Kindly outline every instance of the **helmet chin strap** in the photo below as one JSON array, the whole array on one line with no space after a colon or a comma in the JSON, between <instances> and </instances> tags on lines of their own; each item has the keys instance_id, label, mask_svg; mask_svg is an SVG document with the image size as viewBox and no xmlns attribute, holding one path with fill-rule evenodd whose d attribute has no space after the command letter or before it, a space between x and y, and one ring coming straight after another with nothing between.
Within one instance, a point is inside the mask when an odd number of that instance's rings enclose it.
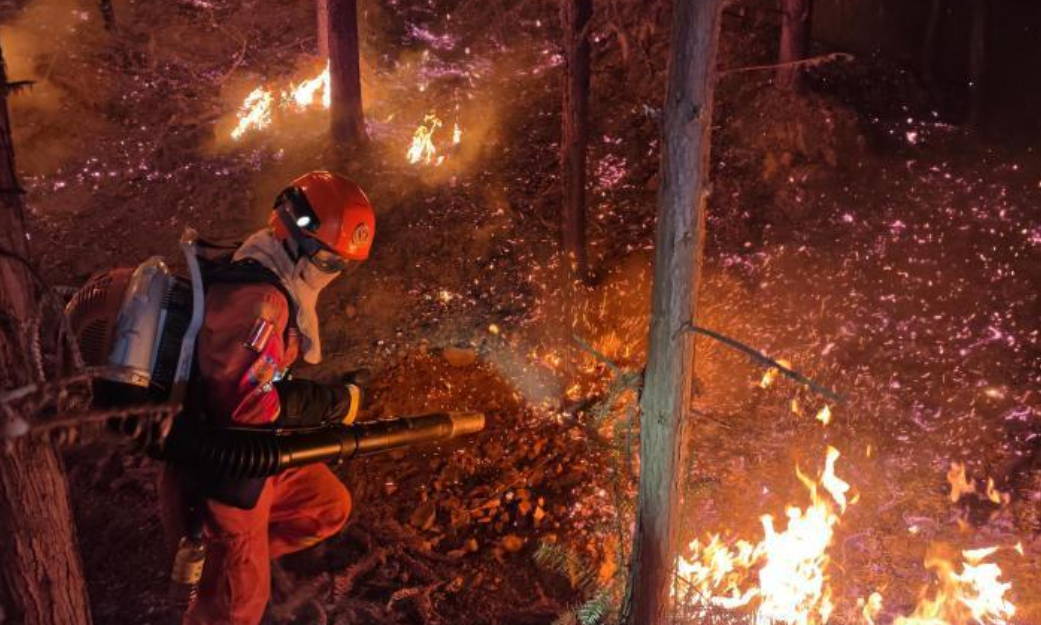
<instances>
[{"instance_id":1,"label":"helmet chin strap","mask_svg":"<svg viewBox=\"0 0 1041 625\"><path fill-rule=\"evenodd\" d=\"M298 261L300 257L300 252L298 244L290 238L282 241L283 248L287 255L294 263Z\"/></svg>"}]
</instances>

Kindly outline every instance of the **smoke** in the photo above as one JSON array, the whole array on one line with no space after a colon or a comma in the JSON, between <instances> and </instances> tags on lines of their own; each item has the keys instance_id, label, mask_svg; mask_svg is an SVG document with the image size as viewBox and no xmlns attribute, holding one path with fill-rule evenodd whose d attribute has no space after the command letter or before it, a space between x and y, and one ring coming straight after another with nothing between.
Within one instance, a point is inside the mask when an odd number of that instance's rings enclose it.
<instances>
[{"instance_id":1,"label":"smoke","mask_svg":"<svg viewBox=\"0 0 1041 625\"><path fill-rule=\"evenodd\" d=\"M16 147L17 161L21 170L31 175L47 172L75 154L77 150L104 121L92 105L96 99L97 82L101 77L89 64L86 56L76 51L90 48L105 36L99 14L85 11L83 6L74 0L55 0L46 2L31 2L9 22L0 26L0 38L9 81L28 80L33 82L31 87L8 98ZM63 120L75 119L75 123L59 123Z\"/></svg>"}]
</instances>

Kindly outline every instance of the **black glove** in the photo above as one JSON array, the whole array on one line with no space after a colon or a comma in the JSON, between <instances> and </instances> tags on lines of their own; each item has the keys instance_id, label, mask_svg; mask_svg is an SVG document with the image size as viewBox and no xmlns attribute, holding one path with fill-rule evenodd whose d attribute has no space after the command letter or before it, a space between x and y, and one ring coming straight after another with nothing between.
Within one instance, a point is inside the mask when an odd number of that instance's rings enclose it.
<instances>
[{"instance_id":1,"label":"black glove","mask_svg":"<svg viewBox=\"0 0 1041 625\"><path fill-rule=\"evenodd\" d=\"M360 387L354 384L326 384L308 380L284 379L273 383L279 395L281 406L280 425L296 426L319 425L330 423L350 423L361 406L362 396Z\"/></svg>"}]
</instances>

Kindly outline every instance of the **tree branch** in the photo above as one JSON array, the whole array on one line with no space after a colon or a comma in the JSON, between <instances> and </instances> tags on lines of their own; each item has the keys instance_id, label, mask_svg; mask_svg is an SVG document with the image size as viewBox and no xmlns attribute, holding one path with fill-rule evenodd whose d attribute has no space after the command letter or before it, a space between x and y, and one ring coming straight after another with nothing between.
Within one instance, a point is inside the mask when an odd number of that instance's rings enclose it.
<instances>
[{"instance_id":1,"label":"tree branch","mask_svg":"<svg viewBox=\"0 0 1041 625\"><path fill-rule=\"evenodd\" d=\"M706 328L689 323L683 328L698 334L704 335L728 346L747 355L757 362L776 369L786 376L808 387L815 392L843 405L847 403L847 399L835 391L821 385L804 375L783 365L759 351L737 340Z\"/></svg>"},{"instance_id":2,"label":"tree branch","mask_svg":"<svg viewBox=\"0 0 1041 625\"><path fill-rule=\"evenodd\" d=\"M811 67L834 61L851 61L855 58L852 54L837 52L804 59L782 63L752 66L746 66L721 70L717 73L720 76L753 71L759 71L772 70L784 67L803 66Z\"/></svg>"}]
</instances>

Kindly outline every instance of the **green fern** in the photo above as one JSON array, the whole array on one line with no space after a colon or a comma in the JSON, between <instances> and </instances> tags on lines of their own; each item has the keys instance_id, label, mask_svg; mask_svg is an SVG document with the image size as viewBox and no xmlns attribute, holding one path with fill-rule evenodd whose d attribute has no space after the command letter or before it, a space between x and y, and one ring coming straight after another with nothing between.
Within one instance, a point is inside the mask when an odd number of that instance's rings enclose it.
<instances>
[{"instance_id":1,"label":"green fern","mask_svg":"<svg viewBox=\"0 0 1041 625\"><path fill-rule=\"evenodd\" d=\"M592 568L583 558L572 551L557 544L541 542L533 557L537 565L546 570L557 573L570 579L573 586L583 598L582 602L565 610L554 620L553 625L606 625L614 619L617 608L615 599L622 577L617 574L606 587L600 585Z\"/></svg>"},{"instance_id":2,"label":"green fern","mask_svg":"<svg viewBox=\"0 0 1041 625\"><path fill-rule=\"evenodd\" d=\"M600 589L595 593L593 597L578 607L575 611L578 622L582 625L603 625L607 616L613 612L615 607L613 597L611 592L605 589Z\"/></svg>"},{"instance_id":3,"label":"green fern","mask_svg":"<svg viewBox=\"0 0 1041 625\"><path fill-rule=\"evenodd\" d=\"M576 590L583 594L589 593L596 588L596 577L595 573L585 560L571 550L553 543L541 542L533 556L536 564L542 568L556 573L569 579Z\"/></svg>"}]
</instances>

